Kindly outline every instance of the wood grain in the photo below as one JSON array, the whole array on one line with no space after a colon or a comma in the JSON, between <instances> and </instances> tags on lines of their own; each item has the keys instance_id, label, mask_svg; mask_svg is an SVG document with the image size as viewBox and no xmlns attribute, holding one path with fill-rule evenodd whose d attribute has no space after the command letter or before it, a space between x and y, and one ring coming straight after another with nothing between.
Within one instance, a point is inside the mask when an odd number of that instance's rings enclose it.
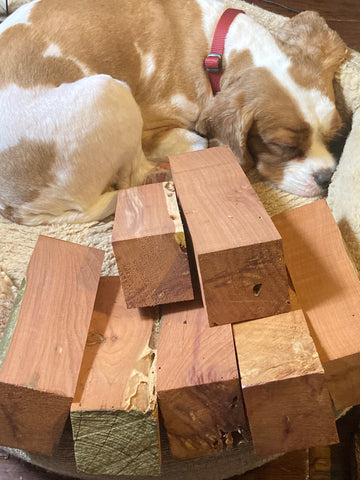
<instances>
[{"instance_id":1,"label":"wood grain","mask_svg":"<svg viewBox=\"0 0 360 480\"><path fill-rule=\"evenodd\" d=\"M322 446L320 447L315 447L309 450L309 480L331 480L331 462L332 464L331 455L331 446Z\"/></svg>"},{"instance_id":2,"label":"wood grain","mask_svg":"<svg viewBox=\"0 0 360 480\"><path fill-rule=\"evenodd\" d=\"M5 335L0 347L2 362L0 366L0 444L50 455L60 438L75 391L94 303L104 255L102 251L40 235L27 269L22 298L15 301L16 319L11 319L12 339Z\"/></svg>"},{"instance_id":3,"label":"wood grain","mask_svg":"<svg viewBox=\"0 0 360 480\"><path fill-rule=\"evenodd\" d=\"M318 447L308 450L301 450L288 453L284 455L242 475L238 475L230 478L227 480L326 480L345 479L342 471L338 473L338 477L331 477L331 466L330 447ZM9 480L18 480L22 478L25 480L64 480L64 477L51 473L45 471L11 456L4 451L0 449L0 477ZM350 479L359 480L356 474ZM216 478L220 480L221 472Z\"/></svg>"},{"instance_id":4,"label":"wood grain","mask_svg":"<svg viewBox=\"0 0 360 480\"><path fill-rule=\"evenodd\" d=\"M194 249L202 287L203 298L211 326L236 322L271 315L289 310L288 286L280 236L232 152L228 147L216 147L205 150L170 156L170 164L176 189L190 233Z\"/></svg>"},{"instance_id":5,"label":"wood grain","mask_svg":"<svg viewBox=\"0 0 360 480\"><path fill-rule=\"evenodd\" d=\"M324 372L307 326L305 318L301 310L291 312L250 322L243 322L232 326L237 354L245 405L255 450L261 456L334 443L338 441L337 433L329 395L325 385Z\"/></svg>"},{"instance_id":6,"label":"wood grain","mask_svg":"<svg viewBox=\"0 0 360 480\"><path fill-rule=\"evenodd\" d=\"M184 232L172 181L139 186L119 191L114 226L112 242L120 277L128 308L150 306L167 303L194 299Z\"/></svg>"},{"instance_id":7,"label":"wood grain","mask_svg":"<svg viewBox=\"0 0 360 480\"><path fill-rule=\"evenodd\" d=\"M119 277L101 277L74 402L71 407L71 417L74 439L76 464L79 471L94 474L119 475L156 475L160 473L159 437L155 388L155 351L158 326L158 314L156 309L127 309L123 293L120 287Z\"/></svg>"},{"instance_id":8,"label":"wood grain","mask_svg":"<svg viewBox=\"0 0 360 480\"><path fill-rule=\"evenodd\" d=\"M324 368L329 391L337 409L348 407L360 403L360 285L358 276L348 255L339 229L325 200L320 200L302 207L287 211L274 217L273 219L283 238L286 263L300 303L306 315L310 330Z\"/></svg>"},{"instance_id":9,"label":"wood grain","mask_svg":"<svg viewBox=\"0 0 360 480\"><path fill-rule=\"evenodd\" d=\"M228 480L316 480L309 477L309 458L307 450L300 450L287 453L261 467L259 467L244 474L243 475L234 477Z\"/></svg>"},{"instance_id":10,"label":"wood grain","mask_svg":"<svg viewBox=\"0 0 360 480\"><path fill-rule=\"evenodd\" d=\"M248 426L245 417L234 347L230 324L213 329L209 327L205 310L199 302L195 301L177 305L162 306L162 324L158 347L158 375L157 386L160 407L172 454L178 458L190 458L215 454L249 440Z\"/></svg>"}]
</instances>

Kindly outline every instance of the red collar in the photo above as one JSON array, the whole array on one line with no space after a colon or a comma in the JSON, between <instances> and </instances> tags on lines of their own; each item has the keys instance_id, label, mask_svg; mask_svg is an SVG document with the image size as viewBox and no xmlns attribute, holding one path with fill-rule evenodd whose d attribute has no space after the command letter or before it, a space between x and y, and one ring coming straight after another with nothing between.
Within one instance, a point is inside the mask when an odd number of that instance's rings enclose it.
<instances>
[{"instance_id":1,"label":"red collar","mask_svg":"<svg viewBox=\"0 0 360 480\"><path fill-rule=\"evenodd\" d=\"M237 15L241 13L245 14L245 11L230 8L230 9L225 10L219 20L215 30L210 53L205 59L204 63L212 88L214 96L220 90L220 83L222 72L222 57L224 50L225 39L232 22Z\"/></svg>"}]
</instances>

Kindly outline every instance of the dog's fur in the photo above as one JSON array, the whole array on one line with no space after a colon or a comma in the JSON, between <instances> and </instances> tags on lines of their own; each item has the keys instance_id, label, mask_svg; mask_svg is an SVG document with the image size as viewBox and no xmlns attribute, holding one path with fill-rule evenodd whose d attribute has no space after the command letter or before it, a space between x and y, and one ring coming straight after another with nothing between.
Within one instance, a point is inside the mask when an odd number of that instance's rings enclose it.
<instances>
[{"instance_id":1,"label":"dog's fur","mask_svg":"<svg viewBox=\"0 0 360 480\"><path fill-rule=\"evenodd\" d=\"M278 35L274 36L247 15L238 15L231 25L226 40L221 91L214 96L202 62L209 52L216 23L227 6L226 1L208 0L104 0L100 1L76 0L37 0L20 8L0 26L0 213L14 221L27 224L59 221L80 222L104 218L115 210L116 192L108 189L113 183L122 188L142 183L154 164L149 159L207 147L207 140L230 145L242 166L248 168L255 164L260 173L278 187L299 195L310 196L319 194L328 183L336 164L328 149L329 143L341 126L341 120L335 107L332 83L335 71L346 56L346 46L316 13L305 12L287 21Z\"/></svg>"}]
</instances>

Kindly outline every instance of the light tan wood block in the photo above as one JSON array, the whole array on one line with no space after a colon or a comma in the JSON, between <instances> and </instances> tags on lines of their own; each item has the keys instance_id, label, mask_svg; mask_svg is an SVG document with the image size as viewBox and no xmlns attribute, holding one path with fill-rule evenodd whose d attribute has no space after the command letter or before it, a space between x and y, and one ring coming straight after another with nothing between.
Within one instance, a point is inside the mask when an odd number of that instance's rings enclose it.
<instances>
[{"instance_id":1,"label":"light tan wood block","mask_svg":"<svg viewBox=\"0 0 360 480\"><path fill-rule=\"evenodd\" d=\"M245 417L232 334L230 325L219 326L215 329L209 327L205 310L199 301L162 306L162 323L158 345L158 367L157 384L159 403L172 454L178 458L191 458L219 453L243 442L249 441L249 432Z\"/></svg>"},{"instance_id":2,"label":"light tan wood block","mask_svg":"<svg viewBox=\"0 0 360 480\"><path fill-rule=\"evenodd\" d=\"M232 326L237 354L245 405L255 450L259 455L267 455L334 443L338 442L334 416L329 394L326 388L324 373L321 363L307 326L305 318L301 309L251 322L243 322Z\"/></svg>"},{"instance_id":3,"label":"light tan wood block","mask_svg":"<svg viewBox=\"0 0 360 480\"><path fill-rule=\"evenodd\" d=\"M40 235L27 268L26 279L15 303L13 312L0 345L0 444L7 446L50 455L60 439L64 425L70 411L70 406L74 396L92 313L104 255L104 251Z\"/></svg>"},{"instance_id":4,"label":"light tan wood block","mask_svg":"<svg viewBox=\"0 0 360 480\"><path fill-rule=\"evenodd\" d=\"M157 308L135 309L127 309L123 293L120 287L119 277L101 277L75 397L71 409L71 418L74 440L77 470L91 474L122 475L160 475L160 457L158 423L155 384L156 368L155 364L156 346L159 325Z\"/></svg>"},{"instance_id":5,"label":"light tan wood block","mask_svg":"<svg viewBox=\"0 0 360 480\"><path fill-rule=\"evenodd\" d=\"M301 306L306 316L310 330L324 368L329 391L337 409L348 407L360 403L360 285L358 276L348 255L339 229L325 200L319 200L305 206L284 212L273 219L283 238L285 260Z\"/></svg>"},{"instance_id":6,"label":"light tan wood block","mask_svg":"<svg viewBox=\"0 0 360 480\"><path fill-rule=\"evenodd\" d=\"M232 152L228 147L218 147L205 150L170 156L170 164L177 193L189 229L193 244L202 287L203 300L206 305L210 326L237 322L281 313L289 310L288 286L280 236Z\"/></svg>"},{"instance_id":7,"label":"light tan wood block","mask_svg":"<svg viewBox=\"0 0 360 480\"><path fill-rule=\"evenodd\" d=\"M179 210L172 182L165 182L152 184L121 190L118 195L112 242L120 277L128 308L142 307L194 299L189 264L187 254L185 237Z\"/></svg>"}]
</instances>

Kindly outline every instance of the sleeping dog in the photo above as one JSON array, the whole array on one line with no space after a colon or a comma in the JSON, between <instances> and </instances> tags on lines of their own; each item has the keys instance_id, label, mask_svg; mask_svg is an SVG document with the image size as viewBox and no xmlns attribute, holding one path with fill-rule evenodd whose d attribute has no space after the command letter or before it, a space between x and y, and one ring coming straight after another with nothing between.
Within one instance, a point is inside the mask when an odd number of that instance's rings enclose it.
<instances>
[{"instance_id":1,"label":"sleeping dog","mask_svg":"<svg viewBox=\"0 0 360 480\"><path fill-rule=\"evenodd\" d=\"M327 187L336 164L327 147L342 125L334 102L333 79L335 71L346 56L346 46L316 13L306 12L286 21L280 32L275 36L243 12L227 10L229 2L216 0L113 0L91 1L36 0L21 7L0 25L0 213L13 221L26 224L53 222L82 222L102 219L115 211L117 189L141 184L154 166L150 159L208 147L208 143L229 145L245 170L255 165L262 176L281 189L303 196L318 195ZM220 32L221 51L217 52L212 38Z\"/></svg>"}]
</instances>

